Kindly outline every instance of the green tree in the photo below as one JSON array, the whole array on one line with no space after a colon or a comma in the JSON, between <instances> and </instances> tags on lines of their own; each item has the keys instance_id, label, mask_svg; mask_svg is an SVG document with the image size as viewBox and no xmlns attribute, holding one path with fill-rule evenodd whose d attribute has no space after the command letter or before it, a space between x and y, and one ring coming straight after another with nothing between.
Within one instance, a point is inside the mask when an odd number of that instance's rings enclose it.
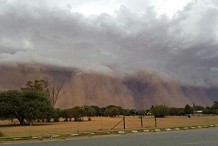
<instances>
[{"instance_id":1,"label":"green tree","mask_svg":"<svg viewBox=\"0 0 218 146\"><path fill-rule=\"evenodd\" d=\"M46 78L45 79L30 81L29 80L26 84L26 87L20 89L23 90L34 90L41 91L45 93L49 99L53 107L54 107L59 98L65 93L62 90L64 84L64 80L59 80L51 78L50 79Z\"/></svg>"},{"instance_id":2,"label":"green tree","mask_svg":"<svg viewBox=\"0 0 218 146\"><path fill-rule=\"evenodd\" d=\"M190 114L193 114L193 109L188 103L186 106L185 104L184 113L188 115Z\"/></svg>"},{"instance_id":3,"label":"green tree","mask_svg":"<svg viewBox=\"0 0 218 146\"><path fill-rule=\"evenodd\" d=\"M120 114L119 112L119 108L115 106L107 106L105 112L105 114L106 116L115 117Z\"/></svg>"},{"instance_id":4,"label":"green tree","mask_svg":"<svg viewBox=\"0 0 218 146\"><path fill-rule=\"evenodd\" d=\"M133 116L134 116L138 115L138 111L135 109L131 109L130 111L130 115Z\"/></svg>"},{"instance_id":5,"label":"green tree","mask_svg":"<svg viewBox=\"0 0 218 146\"><path fill-rule=\"evenodd\" d=\"M169 108L167 106L163 105L158 105L154 106L151 110L151 113L156 117L164 117L168 115L169 113Z\"/></svg>"},{"instance_id":6,"label":"green tree","mask_svg":"<svg viewBox=\"0 0 218 146\"><path fill-rule=\"evenodd\" d=\"M204 107L203 114L214 114L214 109L213 111L211 107L206 107L205 109Z\"/></svg>"},{"instance_id":7,"label":"green tree","mask_svg":"<svg viewBox=\"0 0 218 146\"><path fill-rule=\"evenodd\" d=\"M86 112L85 108L76 106L77 107L72 108L70 112L75 121L83 121L83 117L86 116Z\"/></svg>"},{"instance_id":8,"label":"green tree","mask_svg":"<svg viewBox=\"0 0 218 146\"><path fill-rule=\"evenodd\" d=\"M52 108L51 104L46 95L42 92L34 90L26 90L22 92L22 104L21 109L22 107L22 111L26 117L24 118L30 122L32 122L33 119L36 119L47 115L51 113L49 112L52 112Z\"/></svg>"},{"instance_id":9,"label":"green tree","mask_svg":"<svg viewBox=\"0 0 218 146\"><path fill-rule=\"evenodd\" d=\"M87 118L88 116L88 121L91 121L92 117L96 115L96 111L95 108L89 107L90 106L85 106L86 114Z\"/></svg>"},{"instance_id":10,"label":"green tree","mask_svg":"<svg viewBox=\"0 0 218 146\"><path fill-rule=\"evenodd\" d=\"M107 108L105 107L101 107L100 109L99 116L105 116L105 112Z\"/></svg>"},{"instance_id":11,"label":"green tree","mask_svg":"<svg viewBox=\"0 0 218 146\"><path fill-rule=\"evenodd\" d=\"M52 115L52 119L53 117L54 122L59 122L60 117L61 118L63 112L64 111L58 108L56 109L54 109Z\"/></svg>"},{"instance_id":12,"label":"green tree","mask_svg":"<svg viewBox=\"0 0 218 146\"><path fill-rule=\"evenodd\" d=\"M169 113L169 108L167 106L163 105L155 105L157 106L152 106L151 111L151 112L154 116L155 120L155 127L157 127L157 120L158 116L160 118L162 118L168 115Z\"/></svg>"},{"instance_id":13,"label":"green tree","mask_svg":"<svg viewBox=\"0 0 218 146\"><path fill-rule=\"evenodd\" d=\"M28 81L26 84L26 87L20 89L23 90L33 90L44 91L42 92L46 93L46 88L47 84L45 80L36 80L32 81Z\"/></svg>"},{"instance_id":14,"label":"green tree","mask_svg":"<svg viewBox=\"0 0 218 146\"><path fill-rule=\"evenodd\" d=\"M214 101L214 103L211 108L214 109L218 109L218 101Z\"/></svg>"},{"instance_id":15,"label":"green tree","mask_svg":"<svg viewBox=\"0 0 218 146\"><path fill-rule=\"evenodd\" d=\"M169 115L174 116L184 116L185 114L184 112L184 108L170 108L169 111Z\"/></svg>"},{"instance_id":16,"label":"green tree","mask_svg":"<svg viewBox=\"0 0 218 146\"><path fill-rule=\"evenodd\" d=\"M90 107L95 109L96 113L95 116L102 116L103 115L100 107L92 105L91 107L90 105Z\"/></svg>"},{"instance_id":17,"label":"green tree","mask_svg":"<svg viewBox=\"0 0 218 146\"><path fill-rule=\"evenodd\" d=\"M147 112L145 111L147 110L139 110L138 113L138 115L143 116L145 116Z\"/></svg>"},{"instance_id":18,"label":"green tree","mask_svg":"<svg viewBox=\"0 0 218 146\"><path fill-rule=\"evenodd\" d=\"M204 108L204 107L199 105L195 105L194 110L195 111L202 110L203 112Z\"/></svg>"},{"instance_id":19,"label":"green tree","mask_svg":"<svg viewBox=\"0 0 218 146\"><path fill-rule=\"evenodd\" d=\"M64 109L63 111L62 109L61 116L63 119L64 117L64 121L71 121L72 119L72 114L71 113L72 109Z\"/></svg>"},{"instance_id":20,"label":"green tree","mask_svg":"<svg viewBox=\"0 0 218 146\"><path fill-rule=\"evenodd\" d=\"M214 104L210 107L206 107L203 111L204 114L218 114L218 101L214 101Z\"/></svg>"},{"instance_id":21,"label":"green tree","mask_svg":"<svg viewBox=\"0 0 218 146\"><path fill-rule=\"evenodd\" d=\"M52 111L52 107L50 102L44 93L39 91L33 90L26 90L22 91L12 90L14 91L8 90L10 91L5 91L0 93L0 108L2 115L4 115L6 118L9 114L10 115L16 118L17 118L20 123L21 124L25 124L25 121L29 123L31 123L33 120L43 118L47 116Z\"/></svg>"},{"instance_id":22,"label":"green tree","mask_svg":"<svg viewBox=\"0 0 218 146\"><path fill-rule=\"evenodd\" d=\"M130 116L130 110L128 109L124 109L124 116Z\"/></svg>"},{"instance_id":23,"label":"green tree","mask_svg":"<svg viewBox=\"0 0 218 146\"><path fill-rule=\"evenodd\" d=\"M0 114L1 118L5 118L6 119L12 116L13 117L17 118L22 125L24 122L24 116L23 116L19 114L21 109L20 108L22 105L21 96L21 92L16 90L9 90L11 91L6 91L0 92Z\"/></svg>"}]
</instances>

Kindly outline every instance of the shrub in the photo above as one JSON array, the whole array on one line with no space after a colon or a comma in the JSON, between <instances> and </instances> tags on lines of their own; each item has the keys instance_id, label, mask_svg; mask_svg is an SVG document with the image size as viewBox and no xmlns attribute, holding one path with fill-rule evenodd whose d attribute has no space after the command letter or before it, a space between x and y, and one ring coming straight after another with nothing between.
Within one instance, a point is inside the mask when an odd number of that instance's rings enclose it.
<instances>
[{"instance_id":1,"label":"shrub","mask_svg":"<svg viewBox=\"0 0 218 146\"><path fill-rule=\"evenodd\" d=\"M158 105L154 106L151 110L151 113L156 117L164 117L168 115L169 113L169 108L167 106L163 105Z\"/></svg>"},{"instance_id":2,"label":"shrub","mask_svg":"<svg viewBox=\"0 0 218 146\"><path fill-rule=\"evenodd\" d=\"M184 109L184 113L188 115L191 114L193 114L193 108L189 105L187 104Z\"/></svg>"}]
</instances>

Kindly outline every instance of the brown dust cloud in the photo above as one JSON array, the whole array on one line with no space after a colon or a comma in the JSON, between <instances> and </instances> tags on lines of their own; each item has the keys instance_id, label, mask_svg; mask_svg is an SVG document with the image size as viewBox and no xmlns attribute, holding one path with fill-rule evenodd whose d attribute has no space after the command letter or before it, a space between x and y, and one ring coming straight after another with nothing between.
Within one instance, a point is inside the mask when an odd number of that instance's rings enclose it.
<instances>
[{"instance_id":1,"label":"brown dust cloud","mask_svg":"<svg viewBox=\"0 0 218 146\"><path fill-rule=\"evenodd\" d=\"M46 77L57 79L64 80L63 90L64 94L57 101L56 107L61 108L70 108L75 106L92 105L102 106L113 105L118 105L127 108L131 108L144 109L149 108L153 105L158 104L164 104L170 107L182 107L186 104L193 104L207 106L211 105L217 94L217 87L204 87L187 85L181 84L174 80L165 77L161 77L158 73L146 71L138 71L134 73L122 75L91 72L83 72L76 68L67 68L55 66L36 64L22 64L10 65L6 64L1 66L0 75L0 90L18 89L24 86L28 80L42 79Z\"/></svg>"}]
</instances>

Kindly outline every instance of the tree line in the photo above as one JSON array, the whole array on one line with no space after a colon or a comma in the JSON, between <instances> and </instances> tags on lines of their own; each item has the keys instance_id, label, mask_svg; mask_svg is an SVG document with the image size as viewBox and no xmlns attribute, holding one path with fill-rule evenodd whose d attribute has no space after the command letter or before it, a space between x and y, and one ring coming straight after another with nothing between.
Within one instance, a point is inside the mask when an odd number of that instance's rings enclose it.
<instances>
[{"instance_id":1,"label":"tree line","mask_svg":"<svg viewBox=\"0 0 218 146\"><path fill-rule=\"evenodd\" d=\"M170 108L165 105L157 105L153 106L149 109L145 110L129 109L125 109L119 106L114 105L110 105L105 107L99 107L94 105L90 106L83 106L81 107L77 106L72 108L64 109L60 109L54 108L57 101L62 94L63 93L62 89L63 85L63 81L47 80L37 80L33 81L28 81L25 87L24 87L19 90L12 90L4 91L0 92L0 119L17 119L20 124L27 124L35 122L52 122L50 121L58 122L61 117L66 121L83 121L86 116L88 121L91 121L93 116L99 116L116 117L121 115L124 116L146 116L153 115L156 119L156 117L175 116L179 116L190 115L196 112L201 111L202 114L218 114L218 101L215 101L211 107L201 107L203 106L193 104L193 106L187 105L183 108Z\"/></svg>"}]
</instances>

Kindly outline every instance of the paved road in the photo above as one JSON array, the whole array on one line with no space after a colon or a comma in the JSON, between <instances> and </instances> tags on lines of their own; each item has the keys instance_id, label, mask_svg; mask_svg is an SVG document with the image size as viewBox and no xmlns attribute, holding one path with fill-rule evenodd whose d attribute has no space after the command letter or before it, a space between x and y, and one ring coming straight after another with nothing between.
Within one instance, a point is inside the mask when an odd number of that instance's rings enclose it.
<instances>
[{"instance_id":1,"label":"paved road","mask_svg":"<svg viewBox=\"0 0 218 146\"><path fill-rule=\"evenodd\" d=\"M23 144L16 144L16 146L70 146L218 146L218 128L210 128L206 129L191 130L183 131L166 132L154 133L146 133L134 135L122 135L116 136L98 137L94 137L75 139L71 140L59 141L46 142L42 142Z\"/></svg>"}]
</instances>

